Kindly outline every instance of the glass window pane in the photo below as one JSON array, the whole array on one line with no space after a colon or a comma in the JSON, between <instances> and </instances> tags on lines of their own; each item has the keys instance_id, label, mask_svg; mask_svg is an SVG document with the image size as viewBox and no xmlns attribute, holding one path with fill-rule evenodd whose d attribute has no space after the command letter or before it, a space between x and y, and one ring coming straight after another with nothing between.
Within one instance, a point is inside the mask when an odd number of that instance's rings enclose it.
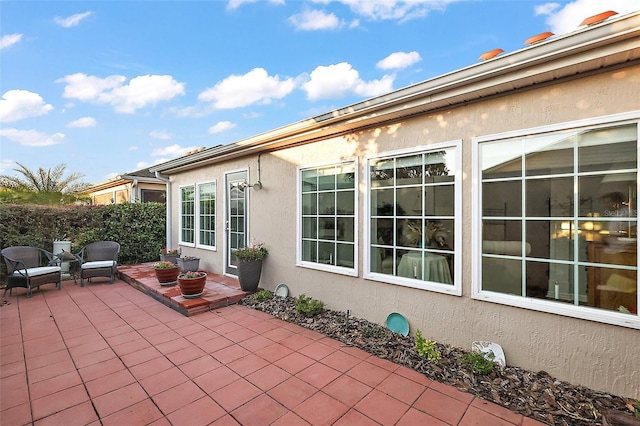
<instances>
[{"instance_id":1,"label":"glass window pane","mask_svg":"<svg viewBox=\"0 0 640 426\"><path fill-rule=\"evenodd\" d=\"M532 179L526 181L526 208L527 216L536 217L562 216L564 217L573 216L573 178L554 178L550 179Z\"/></svg>"},{"instance_id":2,"label":"glass window pane","mask_svg":"<svg viewBox=\"0 0 640 426\"><path fill-rule=\"evenodd\" d=\"M394 193L393 189L385 189L383 190L376 190L371 192L371 214L374 216L394 216Z\"/></svg>"},{"instance_id":3,"label":"glass window pane","mask_svg":"<svg viewBox=\"0 0 640 426\"><path fill-rule=\"evenodd\" d=\"M371 272L382 273L390 275L393 275L394 271L393 250L394 249L377 247L371 247L371 258L370 262Z\"/></svg>"},{"instance_id":4,"label":"glass window pane","mask_svg":"<svg viewBox=\"0 0 640 426\"><path fill-rule=\"evenodd\" d=\"M370 168L370 178L371 186L374 187L390 186L394 184L394 160L378 160L376 161L372 161L372 164Z\"/></svg>"},{"instance_id":5,"label":"glass window pane","mask_svg":"<svg viewBox=\"0 0 640 426\"><path fill-rule=\"evenodd\" d=\"M336 257L335 250L335 243L323 242L318 242L318 262L323 264L327 264L334 265Z\"/></svg>"},{"instance_id":6,"label":"glass window pane","mask_svg":"<svg viewBox=\"0 0 640 426\"><path fill-rule=\"evenodd\" d=\"M337 213L343 215L351 215L355 214L355 204L354 206L355 195L354 191L341 191L336 193L337 201Z\"/></svg>"},{"instance_id":7,"label":"glass window pane","mask_svg":"<svg viewBox=\"0 0 640 426\"><path fill-rule=\"evenodd\" d=\"M318 261L317 256L317 245L316 241L302 240L302 261L316 262Z\"/></svg>"},{"instance_id":8,"label":"glass window pane","mask_svg":"<svg viewBox=\"0 0 640 426\"><path fill-rule=\"evenodd\" d=\"M425 183L434 183L453 182L456 164L455 163L455 150L443 150L424 154L425 168Z\"/></svg>"},{"instance_id":9,"label":"glass window pane","mask_svg":"<svg viewBox=\"0 0 640 426\"><path fill-rule=\"evenodd\" d=\"M522 183L519 181L504 181L502 182L491 182L483 183L482 188L482 211L484 216L522 216Z\"/></svg>"},{"instance_id":10,"label":"glass window pane","mask_svg":"<svg viewBox=\"0 0 640 426\"><path fill-rule=\"evenodd\" d=\"M455 222L452 218L451 220L427 220L425 223L424 240L426 248L427 247L443 249L454 249L455 234L454 236L455 227L454 226Z\"/></svg>"},{"instance_id":11,"label":"glass window pane","mask_svg":"<svg viewBox=\"0 0 640 426\"><path fill-rule=\"evenodd\" d=\"M318 238L326 240L335 240L336 237L335 232L335 223L336 219L332 217L328 218L322 217L318 219L318 234L319 232Z\"/></svg>"},{"instance_id":12,"label":"glass window pane","mask_svg":"<svg viewBox=\"0 0 640 426\"><path fill-rule=\"evenodd\" d=\"M596 217L619 218L623 219L628 217L637 218L637 173L613 173L605 175L587 176L583 176L579 178L580 207L579 215L585 217Z\"/></svg>"},{"instance_id":13,"label":"glass window pane","mask_svg":"<svg viewBox=\"0 0 640 426\"><path fill-rule=\"evenodd\" d=\"M318 213L322 215L335 214L335 192L325 192L318 194Z\"/></svg>"},{"instance_id":14,"label":"glass window pane","mask_svg":"<svg viewBox=\"0 0 640 426\"><path fill-rule=\"evenodd\" d=\"M590 130L578 136L578 163L580 172L593 171L605 171L610 170L633 169L637 168L637 143L638 137L636 124L621 126L613 128Z\"/></svg>"},{"instance_id":15,"label":"glass window pane","mask_svg":"<svg viewBox=\"0 0 640 426\"><path fill-rule=\"evenodd\" d=\"M425 216L454 216L454 211L455 193L453 185L441 185L439 186L429 186L424 188L425 212Z\"/></svg>"},{"instance_id":16,"label":"glass window pane","mask_svg":"<svg viewBox=\"0 0 640 426\"><path fill-rule=\"evenodd\" d=\"M517 221L496 221L490 224L483 221L483 245L482 252L488 254L495 254L515 256L521 256L523 248L521 234L521 222ZM498 228L503 227L508 230L506 238L498 238L492 237L492 235L501 234L503 231L496 231L492 228ZM528 247L524 248L528 251Z\"/></svg>"},{"instance_id":17,"label":"glass window pane","mask_svg":"<svg viewBox=\"0 0 640 426\"><path fill-rule=\"evenodd\" d=\"M354 246L350 244L337 244L337 256L335 264L338 266L353 268L354 266Z\"/></svg>"},{"instance_id":18,"label":"glass window pane","mask_svg":"<svg viewBox=\"0 0 640 426\"><path fill-rule=\"evenodd\" d=\"M329 168L326 168L318 170L318 190L335 190L336 186L335 179L336 181L335 170L334 166Z\"/></svg>"},{"instance_id":19,"label":"glass window pane","mask_svg":"<svg viewBox=\"0 0 640 426\"><path fill-rule=\"evenodd\" d=\"M418 184L422 183L422 171L423 167L422 162L422 155L413 155L415 156L401 157L396 160L396 185L401 185Z\"/></svg>"},{"instance_id":20,"label":"glass window pane","mask_svg":"<svg viewBox=\"0 0 640 426\"><path fill-rule=\"evenodd\" d=\"M587 300L588 306L617 311L637 312L637 294L638 290L637 277L637 271L621 269L601 267L586 267L587 285L586 284ZM621 306L625 310L620 310Z\"/></svg>"},{"instance_id":21,"label":"glass window pane","mask_svg":"<svg viewBox=\"0 0 640 426\"><path fill-rule=\"evenodd\" d=\"M337 189L346 189L355 188L355 167L351 164L338 167L336 178Z\"/></svg>"},{"instance_id":22,"label":"glass window pane","mask_svg":"<svg viewBox=\"0 0 640 426\"><path fill-rule=\"evenodd\" d=\"M308 194L302 194L302 213L305 215L313 215L317 214L317 193L312 193Z\"/></svg>"},{"instance_id":23,"label":"glass window pane","mask_svg":"<svg viewBox=\"0 0 640 426\"><path fill-rule=\"evenodd\" d=\"M302 191L305 192L313 191L317 191L317 172L314 168L309 170L303 170L301 174L302 184Z\"/></svg>"},{"instance_id":24,"label":"glass window pane","mask_svg":"<svg viewBox=\"0 0 640 426\"><path fill-rule=\"evenodd\" d=\"M575 138L573 134L553 134L527 139L525 143L527 153L525 157L525 174L528 176L534 176L567 173L573 173L574 169L574 146Z\"/></svg>"},{"instance_id":25,"label":"glass window pane","mask_svg":"<svg viewBox=\"0 0 640 426\"><path fill-rule=\"evenodd\" d=\"M483 256L482 261L482 284L483 290L497 292L505 294L522 295L522 262L519 260L487 257Z\"/></svg>"},{"instance_id":26,"label":"glass window pane","mask_svg":"<svg viewBox=\"0 0 640 426\"><path fill-rule=\"evenodd\" d=\"M484 143L480 145L480 152L482 172L482 179L491 179L522 176L522 141L516 140L517 141L498 142Z\"/></svg>"},{"instance_id":27,"label":"glass window pane","mask_svg":"<svg viewBox=\"0 0 640 426\"><path fill-rule=\"evenodd\" d=\"M409 187L407 188L401 188L397 189L396 210L396 214L399 216L417 216L422 215L422 187Z\"/></svg>"},{"instance_id":28,"label":"glass window pane","mask_svg":"<svg viewBox=\"0 0 640 426\"><path fill-rule=\"evenodd\" d=\"M302 238L317 238L317 218L313 217L309 218L310 217L304 217L302 225L303 228L302 233Z\"/></svg>"},{"instance_id":29,"label":"glass window pane","mask_svg":"<svg viewBox=\"0 0 640 426\"><path fill-rule=\"evenodd\" d=\"M393 245L394 241L394 220L385 218L380 219L372 218L371 221L371 239L374 244Z\"/></svg>"},{"instance_id":30,"label":"glass window pane","mask_svg":"<svg viewBox=\"0 0 640 426\"><path fill-rule=\"evenodd\" d=\"M538 298L546 298L549 292L549 281L551 273L550 270L551 264L547 262L526 261L526 296ZM567 298L573 299L573 295L563 295ZM555 265L558 266L568 266L566 265Z\"/></svg>"},{"instance_id":31,"label":"glass window pane","mask_svg":"<svg viewBox=\"0 0 640 426\"><path fill-rule=\"evenodd\" d=\"M342 241L354 242L355 237L354 234L354 217L338 217L337 220L337 233L338 231L337 240Z\"/></svg>"}]
</instances>

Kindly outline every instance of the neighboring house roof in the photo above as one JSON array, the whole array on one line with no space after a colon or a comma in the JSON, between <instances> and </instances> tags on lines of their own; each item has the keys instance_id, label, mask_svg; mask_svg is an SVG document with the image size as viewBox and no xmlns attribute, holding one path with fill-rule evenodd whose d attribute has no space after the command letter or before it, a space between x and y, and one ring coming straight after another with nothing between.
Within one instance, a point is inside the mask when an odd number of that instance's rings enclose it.
<instances>
[{"instance_id":1,"label":"neighboring house roof","mask_svg":"<svg viewBox=\"0 0 640 426\"><path fill-rule=\"evenodd\" d=\"M164 181L156 177L154 172L151 172L149 168L147 168L119 175L115 177L93 185L88 188L88 192L94 192L111 188L136 181L140 183L156 183L165 185Z\"/></svg>"},{"instance_id":2,"label":"neighboring house roof","mask_svg":"<svg viewBox=\"0 0 640 426\"><path fill-rule=\"evenodd\" d=\"M214 147L150 167L150 171L170 174L224 161L241 156L318 140L348 133L354 130L381 125L421 114L430 113L483 100L507 92L523 90L568 79L607 68L640 61L640 11L610 19L598 25L579 29L571 33L547 40L401 89L314 117L285 126L227 145Z\"/></svg>"}]
</instances>

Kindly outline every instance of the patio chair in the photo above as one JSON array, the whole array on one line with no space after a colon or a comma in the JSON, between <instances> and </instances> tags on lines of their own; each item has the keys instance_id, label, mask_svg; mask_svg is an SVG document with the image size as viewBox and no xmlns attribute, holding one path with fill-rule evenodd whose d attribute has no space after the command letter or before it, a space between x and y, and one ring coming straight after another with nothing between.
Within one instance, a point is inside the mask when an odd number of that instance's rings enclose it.
<instances>
[{"instance_id":1,"label":"patio chair","mask_svg":"<svg viewBox=\"0 0 640 426\"><path fill-rule=\"evenodd\" d=\"M7 266L7 285L2 297L9 290L11 296L13 287L22 287L27 289L27 297L31 297L32 293L32 289L37 288L41 285L50 283L55 284L58 290L61 288L61 267L57 264L57 260L51 252L38 248L26 246L14 246L5 248L0 252L4 258Z\"/></svg>"},{"instance_id":2,"label":"patio chair","mask_svg":"<svg viewBox=\"0 0 640 426\"><path fill-rule=\"evenodd\" d=\"M117 259L120 249L120 244L113 241L100 241L86 245L80 252L76 254L80 264L80 273L81 285L83 288L85 277L89 280L94 277L109 277L112 284L115 280L115 275L117 264Z\"/></svg>"}]
</instances>

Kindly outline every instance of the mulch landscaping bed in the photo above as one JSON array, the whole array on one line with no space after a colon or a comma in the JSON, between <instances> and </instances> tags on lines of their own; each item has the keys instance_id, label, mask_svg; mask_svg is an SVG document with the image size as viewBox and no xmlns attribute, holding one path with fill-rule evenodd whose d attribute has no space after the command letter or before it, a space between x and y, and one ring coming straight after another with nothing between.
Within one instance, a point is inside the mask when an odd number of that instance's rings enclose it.
<instances>
[{"instance_id":1,"label":"mulch landscaping bed","mask_svg":"<svg viewBox=\"0 0 640 426\"><path fill-rule=\"evenodd\" d=\"M342 342L346 345L357 347L377 356L418 371L431 379L451 385L463 391L505 407L515 412L551 425L603 425L603 414L608 412L621 414L633 419L626 406L629 401L624 398L557 380L544 371L532 372L521 368L508 366L504 368L496 367L487 375L476 374L463 364L462 357L465 353L463 349L436 343L442 357L437 362L429 362L415 351L415 337L405 337L393 332L382 326L362 319L348 317L347 313L327 310L310 319L296 311L294 297L276 297L259 302L254 294L240 301L243 305L262 311L280 319L306 327Z\"/></svg>"}]
</instances>

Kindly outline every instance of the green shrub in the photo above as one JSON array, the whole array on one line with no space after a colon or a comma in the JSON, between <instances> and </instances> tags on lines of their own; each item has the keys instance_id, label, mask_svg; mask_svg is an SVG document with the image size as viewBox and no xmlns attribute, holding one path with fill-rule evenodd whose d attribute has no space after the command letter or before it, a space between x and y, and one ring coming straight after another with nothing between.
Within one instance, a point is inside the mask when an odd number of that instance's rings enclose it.
<instances>
[{"instance_id":1,"label":"green shrub","mask_svg":"<svg viewBox=\"0 0 640 426\"><path fill-rule=\"evenodd\" d=\"M158 260L158 253L166 244L166 205L159 203L127 203L104 206L71 205L67 206L48 206L29 204L12 204L0 203L0 248L23 245L36 247L52 251L54 240L71 240L71 252L76 253L87 244L95 241L110 240L119 242L122 247L117 261L121 264L136 264ZM0 262L0 284L4 282L6 275L5 262Z\"/></svg>"},{"instance_id":2,"label":"green shrub","mask_svg":"<svg viewBox=\"0 0 640 426\"><path fill-rule=\"evenodd\" d=\"M308 297L304 294L302 294L295 300L295 305L296 311L302 314L307 317L312 317L322 312L324 306L324 302Z\"/></svg>"},{"instance_id":3,"label":"green shrub","mask_svg":"<svg viewBox=\"0 0 640 426\"><path fill-rule=\"evenodd\" d=\"M419 355L427 359L428 361L433 362L437 361L441 358L441 354L439 350L436 346L436 342L431 340L424 339L420 330L416 330L416 336L415 347Z\"/></svg>"},{"instance_id":4,"label":"green shrub","mask_svg":"<svg viewBox=\"0 0 640 426\"><path fill-rule=\"evenodd\" d=\"M263 302L265 301L273 298L273 293L268 290L264 289L259 291L254 294L254 299L258 302Z\"/></svg>"},{"instance_id":5,"label":"green shrub","mask_svg":"<svg viewBox=\"0 0 640 426\"><path fill-rule=\"evenodd\" d=\"M493 352L484 353L482 352L474 351L465 353L462 357L462 364L471 370L475 373L479 374L484 375L491 373L496 363L494 360L493 362L494 356Z\"/></svg>"}]
</instances>

